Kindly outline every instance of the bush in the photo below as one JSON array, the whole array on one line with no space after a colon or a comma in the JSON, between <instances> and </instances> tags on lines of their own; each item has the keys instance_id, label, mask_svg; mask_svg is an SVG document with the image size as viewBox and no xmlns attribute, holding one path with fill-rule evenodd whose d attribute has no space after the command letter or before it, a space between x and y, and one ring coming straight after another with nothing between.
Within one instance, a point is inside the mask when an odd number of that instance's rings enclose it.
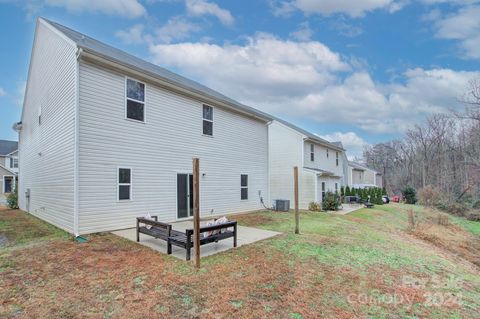
<instances>
[{"instance_id":1,"label":"bush","mask_svg":"<svg viewBox=\"0 0 480 319\"><path fill-rule=\"evenodd\" d=\"M402 192L402 194L407 204L415 204L417 201L416 195L416 191L413 187L409 186L407 186Z\"/></svg>"},{"instance_id":2,"label":"bush","mask_svg":"<svg viewBox=\"0 0 480 319\"><path fill-rule=\"evenodd\" d=\"M435 206L439 209L451 214L463 217L465 216L468 210L468 207L463 204L457 202L451 201L441 201Z\"/></svg>"},{"instance_id":3,"label":"bush","mask_svg":"<svg viewBox=\"0 0 480 319\"><path fill-rule=\"evenodd\" d=\"M442 198L442 194L440 190L436 188L429 186L427 186L419 190L418 195L418 200L420 204L429 207L433 207L438 205Z\"/></svg>"},{"instance_id":4,"label":"bush","mask_svg":"<svg viewBox=\"0 0 480 319\"><path fill-rule=\"evenodd\" d=\"M474 212L469 214L468 213L467 219L471 221L476 221L480 222L480 212Z\"/></svg>"},{"instance_id":5,"label":"bush","mask_svg":"<svg viewBox=\"0 0 480 319\"><path fill-rule=\"evenodd\" d=\"M17 186L15 186L14 192L10 193L7 197L7 207L9 207L11 209L18 209L18 195Z\"/></svg>"},{"instance_id":6,"label":"bush","mask_svg":"<svg viewBox=\"0 0 480 319\"><path fill-rule=\"evenodd\" d=\"M324 199L323 200L322 205L322 209L325 210L334 211L338 210L338 209L340 205L340 198L338 195L331 192L327 192Z\"/></svg>"},{"instance_id":7,"label":"bush","mask_svg":"<svg viewBox=\"0 0 480 319\"><path fill-rule=\"evenodd\" d=\"M316 202L310 202L309 205L309 210L312 211L321 211L321 204Z\"/></svg>"},{"instance_id":8,"label":"bush","mask_svg":"<svg viewBox=\"0 0 480 319\"><path fill-rule=\"evenodd\" d=\"M345 196L354 196L351 192L351 191L349 186L346 186L345 192Z\"/></svg>"},{"instance_id":9,"label":"bush","mask_svg":"<svg viewBox=\"0 0 480 319\"><path fill-rule=\"evenodd\" d=\"M475 209L480 209L480 200L478 200L472 204L472 208Z\"/></svg>"}]
</instances>

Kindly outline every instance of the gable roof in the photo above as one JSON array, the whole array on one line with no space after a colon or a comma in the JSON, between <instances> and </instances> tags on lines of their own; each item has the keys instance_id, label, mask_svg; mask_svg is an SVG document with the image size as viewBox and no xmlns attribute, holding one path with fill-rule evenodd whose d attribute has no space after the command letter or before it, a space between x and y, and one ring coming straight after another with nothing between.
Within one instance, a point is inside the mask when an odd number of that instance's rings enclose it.
<instances>
[{"instance_id":1,"label":"gable roof","mask_svg":"<svg viewBox=\"0 0 480 319\"><path fill-rule=\"evenodd\" d=\"M143 73L195 93L228 105L238 110L255 116L267 121L272 120L272 116L264 112L238 102L222 94L199 83L172 72L166 69L137 57L78 32L60 24L43 18L39 18L45 21L72 41L80 48L84 51Z\"/></svg>"},{"instance_id":2,"label":"gable roof","mask_svg":"<svg viewBox=\"0 0 480 319\"><path fill-rule=\"evenodd\" d=\"M14 141L6 140L0 140L0 155L4 156L9 154L17 150L18 148L18 142Z\"/></svg>"},{"instance_id":3,"label":"gable roof","mask_svg":"<svg viewBox=\"0 0 480 319\"><path fill-rule=\"evenodd\" d=\"M273 117L273 120L277 121L293 129L306 136L308 139L318 143L341 151L345 151L345 150L341 145L337 145L322 138L317 135L312 133L297 126L291 123L276 117Z\"/></svg>"},{"instance_id":4,"label":"gable roof","mask_svg":"<svg viewBox=\"0 0 480 319\"><path fill-rule=\"evenodd\" d=\"M358 162L348 161L349 166L351 166L356 169L363 170L369 170L375 172L377 174L381 175L381 173L377 172L377 171L366 166L362 164L356 163Z\"/></svg>"},{"instance_id":5,"label":"gable roof","mask_svg":"<svg viewBox=\"0 0 480 319\"><path fill-rule=\"evenodd\" d=\"M86 52L128 67L167 82L184 89L231 106L235 109L255 116L267 121L275 120L299 132L314 141L341 151L345 151L341 145L339 146L332 143L291 123L249 106L245 105L199 83L172 72L166 69L125 52L60 24L44 18L39 18L46 22L71 40L80 48Z\"/></svg>"}]
</instances>

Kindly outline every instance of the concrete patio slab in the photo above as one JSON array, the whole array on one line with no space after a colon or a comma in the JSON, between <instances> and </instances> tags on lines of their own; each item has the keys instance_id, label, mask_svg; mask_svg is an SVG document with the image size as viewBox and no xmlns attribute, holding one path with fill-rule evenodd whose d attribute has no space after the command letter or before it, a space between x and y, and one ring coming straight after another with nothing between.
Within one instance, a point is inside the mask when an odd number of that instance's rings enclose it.
<instances>
[{"instance_id":1,"label":"concrete patio slab","mask_svg":"<svg viewBox=\"0 0 480 319\"><path fill-rule=\"evenodd\" d=\"M282 233L243 226L237 226L238 235L237 236L237 247L244 245L253 243L257 241L273 237ZM233 248L233 238L213 243L207 244L200 247L201 257L209 256L221 252L226 251ZM160 239L156 239L147 235L140 234L140 240L139 244L146 246L165 254L167 253L167 245L166 241ZM121 230L112 232L112 234L134 241L136 241L136 228L131 228L129 229ZM172 224L172 229L184 232L186 229L193 228L193 222L191 220L173 223ZM186 250L179 247L173 246L171 255L183 260L186 260ZM194 249L192 249L192 260L194 255ZM201 222L201 226L205 225Z\"/></svg>"}]
</instances>

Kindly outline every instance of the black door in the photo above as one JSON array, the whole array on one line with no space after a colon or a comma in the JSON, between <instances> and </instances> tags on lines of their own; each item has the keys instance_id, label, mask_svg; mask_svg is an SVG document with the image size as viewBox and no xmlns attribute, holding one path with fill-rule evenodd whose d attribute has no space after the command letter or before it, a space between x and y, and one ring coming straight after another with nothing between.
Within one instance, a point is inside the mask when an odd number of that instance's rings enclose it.
<instances>
[{"instance_id":1,"label":"black door","mask_svg":"<svg viewBox=\"0 0 480 319\"><path fill-rule=\"evenodd\" d=\"M178 219L193 216L193 174L177 174L177 215Z\"/></svg>"},{"instance_id":2,"label":"black door","mask_svg":"<svg viewBox=\"0 0 480 319\"><path fill-rule=\"evenodd\" d=\"M7 176L5 176L4 179L4 193L11 193L13 190L13 177Z\"/></svg>"}]
</instances>

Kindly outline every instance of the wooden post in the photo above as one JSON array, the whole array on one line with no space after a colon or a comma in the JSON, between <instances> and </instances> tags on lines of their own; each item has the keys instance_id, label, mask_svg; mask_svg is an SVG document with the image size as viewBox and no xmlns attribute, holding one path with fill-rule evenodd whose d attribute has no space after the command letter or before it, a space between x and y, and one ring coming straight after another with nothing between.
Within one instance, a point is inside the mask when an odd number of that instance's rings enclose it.
<instances>
[{"instance_id":1,"label":"wooden post","mask_svg":"<svg viewBox=\"0 0 480 319\"><path fill-rule=\"evenodd\" d=\"M193 158L193 220L194 236L193 240L194 242L195 260L195 264L196 268L200 268L200 236L199 232L200 228L200 221L199 204L200 200L199 193L199 158Z\"/></svg>"},{"instance_id":2,"label":"wooden post","mask_svg":"<svg viewBox=\"0 0 480 319\"><path fill-rule=\"evenodd\" d=\"M298 182L298 168L296 165L294 168L294 191L295 219L295 234L299 234L299 201Z\"/></svg>"}]
</instances>

